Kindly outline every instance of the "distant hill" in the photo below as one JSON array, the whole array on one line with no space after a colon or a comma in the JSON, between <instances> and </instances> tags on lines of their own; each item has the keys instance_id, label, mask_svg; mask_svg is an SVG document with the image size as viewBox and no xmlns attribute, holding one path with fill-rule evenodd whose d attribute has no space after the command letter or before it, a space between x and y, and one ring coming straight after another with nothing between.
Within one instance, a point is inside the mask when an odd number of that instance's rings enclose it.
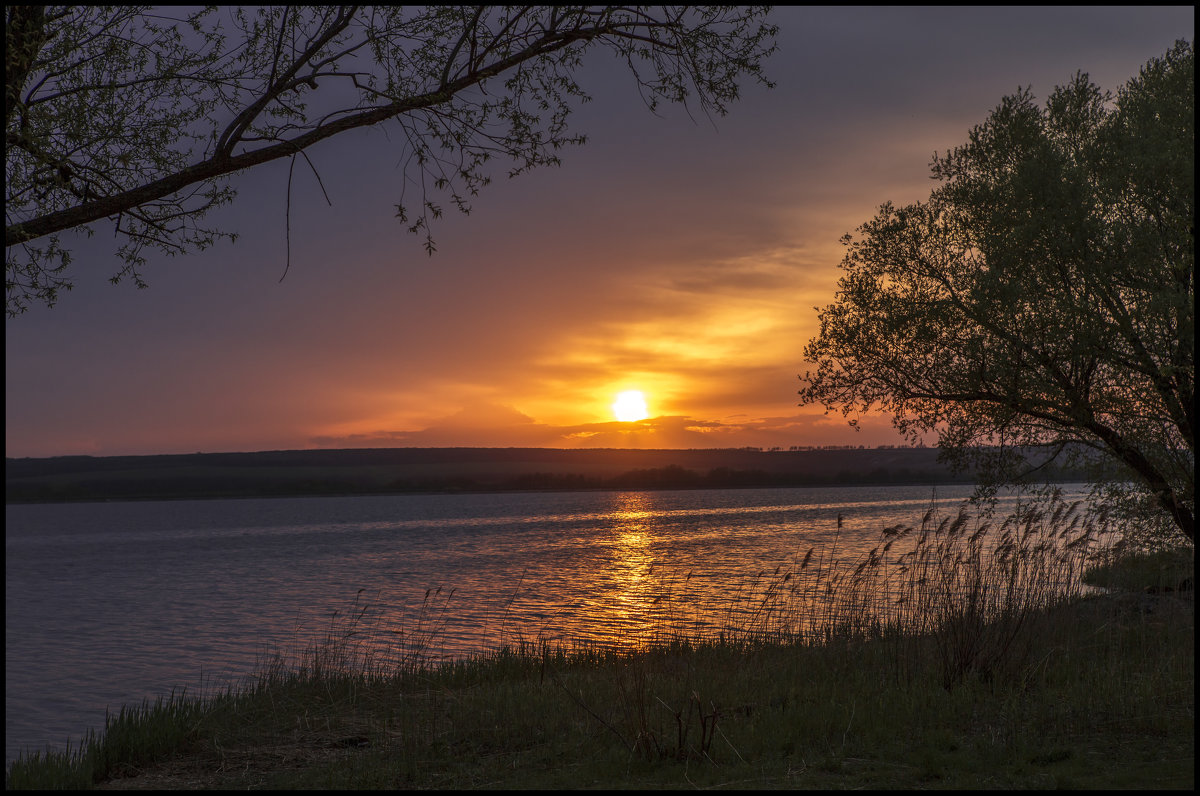
<instances>
[{"instance_id":1,"label":"distant hill","mask_svg":"<svg viewBox=\"0 0 1200 796\"><path fill-rule=\"evenodd\" d=\"M699 488L849 484L932 484L974 482L971 473L955 473L938 461L935 448L854 448L798 450L720 449L669 450L502 448L374 448L102 457L81 456L6 459L6 502L196 498L220 497L531 490ZM1078 474L1059 471L1058 480L1072 480Z\"/></svg>"}]
</instances>

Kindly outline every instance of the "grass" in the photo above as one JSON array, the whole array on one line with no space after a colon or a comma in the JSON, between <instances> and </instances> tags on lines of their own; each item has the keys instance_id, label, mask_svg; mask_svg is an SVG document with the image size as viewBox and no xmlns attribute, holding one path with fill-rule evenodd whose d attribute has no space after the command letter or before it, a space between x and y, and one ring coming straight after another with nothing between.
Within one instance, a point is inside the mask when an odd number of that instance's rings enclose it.
<instances>
[{"instance_id":1,"label":"grass","mask_svg":"<svg viewBox=\"0 0 1200 796\"><path fill-rule=\"evenodd\" d=\"M381 629L363 603L332 624L326 639L295 662L266 660L252 683L198 699L183 693L111 715L104 734L88 736L75 750L28 755L12 764L5 780L8 788L693 788L1190 788L1194 785L1194 628L1192 591L1164 591L1191 576L1194 553L1188 550L1114 556L1097 547L1079 508L1060 505L1047 512L1028 511L994 527L967 517L926 516L918 528L885 528L878 547L856 562L838 562L835 548L809 551L791 567L753 578L713 624L711 606L698 614L688 577L665 573L659 638L639 650L622 650L518 640L474 658L435 665L428 654L445 619L446 603L435 593L390 649L380 650ZM1089 595L1088 582L1114 590Z\"/></svg>"}]
</instances>

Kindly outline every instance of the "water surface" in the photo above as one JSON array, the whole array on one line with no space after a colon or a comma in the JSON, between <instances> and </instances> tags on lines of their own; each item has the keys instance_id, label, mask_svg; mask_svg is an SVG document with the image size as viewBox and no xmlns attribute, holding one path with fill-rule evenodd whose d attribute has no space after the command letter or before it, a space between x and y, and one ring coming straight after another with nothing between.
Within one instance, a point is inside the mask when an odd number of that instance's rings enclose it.
<instances>
[{"instance_id":1,"label":"water surface","mask_svg":"<svg viewBox=\"0 0 1200 796\"><path fill-rule=\"evenodd\" d=\"M759 574L794 565L811 548L829 551L836 536L838 556L852 558L876 544L882 527L900 522L916 524L933 501L952 514L970 487L863 487L294 498L6 506L6 761L23 749L58 748L104 722L105 711L201 683L222 684L252 672L265 652L300 650L359 605L370 603L376 630L413 643L437 629L436 641L423 652L432 656L469 655L518 638L622 644L646 640L662 629L664 606L679 605L686 591L716 605L736 603Z\"/></svg>"}]
</instances>

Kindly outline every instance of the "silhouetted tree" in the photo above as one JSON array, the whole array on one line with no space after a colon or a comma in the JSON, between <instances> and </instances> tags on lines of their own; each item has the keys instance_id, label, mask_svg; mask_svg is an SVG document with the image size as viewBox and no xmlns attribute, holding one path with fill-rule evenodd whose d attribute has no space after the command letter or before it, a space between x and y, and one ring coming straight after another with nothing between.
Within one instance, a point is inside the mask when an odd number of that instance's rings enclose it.
<instances>
[{"instance_id":1,"label":"silhouetted tree","mask_svg":"<svg viewBox=\"0 0 1200 796\"><path fill-rule=\"evenodd\" d=\"M228 176L271 160L305 158L311 145L357 128L387 124L406 148L405 182L418 188L413 200L400 193L395 215L434 250L428 227L443 211L433 195L440 191L464 214L472 197L489 182L493 158L507 161L509 177L559 160L559 149L585 140L567 128L571 106L588 98L575 76L589 50L603 49L628 65L645 102L652 110L661 102L696 103L704 113L724 114L745 76L766 84L760 64L774 49L775 26L765 23L766 7L300 6L188 10L165 7L97 6L9 6L6 14L6 311L12 317L34 301L50 304L73 283L66 273L71 254L58 233L78 229L90 235L106 219L116 239L121 266L111 281L129 277L142 287L146 247L171 255L200 250L231 234L201 225L207 212L235 197Z\"/></svg>"},{"instance_id":2,"label":"silhouetted tree","mask_svg":"<svg viewBox=\"0 0 1200 796\"><path fill-rule=\"evenodd\" d=\"M1097 486L1116 506L1160 508L1156 537L1170 527L1194 539L1194 51L1182 40L1163 56L1152 60L1113 97L1079 74L1039 108L1028 88L1004 99L964 145L933 161L933 176L942 182L926 202L898 208L888 202L848 245L835 303L820 311L820 330L804 353L817 369L804 375L803 399L849 414L878 406L892 414L898 429L914 440L931 431L957 460L986 464L990 484L1012 482L1022 476L1017 450L1046 445L1054 455L1091 457Z\"/></svg>"}]
</instances>

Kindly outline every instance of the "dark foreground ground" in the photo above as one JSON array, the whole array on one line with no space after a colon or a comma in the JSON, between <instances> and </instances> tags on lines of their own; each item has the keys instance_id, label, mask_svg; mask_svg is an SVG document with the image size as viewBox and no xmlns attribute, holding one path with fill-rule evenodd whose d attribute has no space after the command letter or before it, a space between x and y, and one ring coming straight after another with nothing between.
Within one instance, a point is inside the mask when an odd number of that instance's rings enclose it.
<instances>
[{"instance_id":1,"label":"dark foreground ground","mask_svg":"<svg viewBox=\"0 0 1200 796\"><path fill-rule=\"evenodd\" d=\"M919 664L900 682L896 670L918 660L918 652L906 663L881 645L853 652L773 649L731 656L718 651L642 658L550 673L532 666L505 674L477 672L457 683L435 681L430 689L394 694L369 689L322 698L298 696L277 729L216 742L193 742L153 763L128 768L97 786L103 789L580 789L1190 789L1194 787L1193 611L1191 602L1170 596L1124 597L1089 601L1064 610L1058 620L1074 630L1037 650L1021 682L971 680L947 689L927 681ZM1073 667L1047 658L1078 658Z\"/></svg>"}]
</instances>

